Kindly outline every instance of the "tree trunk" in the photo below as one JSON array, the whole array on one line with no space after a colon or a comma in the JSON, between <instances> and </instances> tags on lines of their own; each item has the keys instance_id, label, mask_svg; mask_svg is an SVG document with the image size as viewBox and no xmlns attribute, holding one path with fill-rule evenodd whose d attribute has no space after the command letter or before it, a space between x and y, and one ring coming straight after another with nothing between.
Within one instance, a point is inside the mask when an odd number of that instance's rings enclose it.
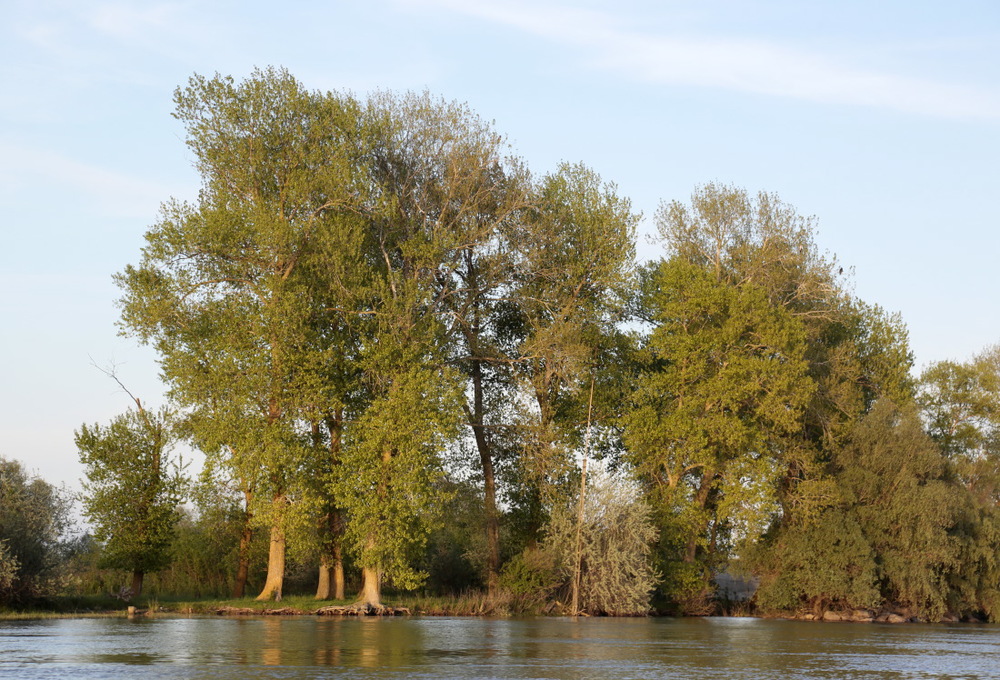
<instances>
[{"instance_id":1,"label":"tree trunk","mask_svg":"<svg viewBox=\"0 0 1000 680\"><path fill-rule=\"evenodd\" d=\"M318 578L318 584L315 599L320 600L326 600L330 599L333 566L329 564L327 555L322 555L320 559Z\"/></svg>"},{"instance_id":2,"label":"tree trunk","mask_svg":"<svg viewBox=\"0 0 1000 680\"><path fill-rule=\"evenodd\" d=\"M496 502L496 483L492 456L483 421L484 417L483 383L481 360L475 357L476 349L474 338L469 338L473 356L472 363L473 405L470 422L479 454L483 473L485 522L487 556L486 571L488 592L494 594L498 586L500 562L499 517Z\"/></svg>"},{"instance_id":3,"label":"tree trunk","mask_svg":"<svg viewBox=\"0 0 1000 680\"><path fill-rule=\"evenodd\" d=\"M345 579L343 562L340 545L336 546L336 552L333 567L333 597L337 600L345 600Z\"/></svg>"},{"instance_id":4,"label":"tree trunk","mask_svg":"<svg viewBox=\"0 0 1000 680\"><path fill-rule=\"evenodd\" d=\"M578 508L576 520L576 527L574 549L574 561L573 578L571 586L571 616L579 616L580 587L582 571L582 531L585 512L587 468L588 458L585 454L582 463L582 469Z\"/></svg>"},{"instance_id":5,"label":"tree trunk","mask_svg":"<svg viewBox=\"0 0 1000 680\"><path fill-rule=\"evenodd\" d=\"M282 591L285 566L285 534L282 525L282 512L285 499L283 495L278 495L273 501L276 513L271 529L267 576L263 589L256 599L260 601L272 600L280 601L282 597Z\"/></svg>"},{"instance_id":6,"label":"tree trunk","mask_svg":"<svg viewBox=\"0 0 1000 680\"><path fill-rule=\"evenodd\" d=\"M370 567L364 567L362 570L362 587L358 597L357 604L362 605L368 605L376 607L381 607L380 591L380 584L381 576L378 570Z\"/></svg>"},{"instance_id":7,"label":"tree trunk","mask_svg":"<svg viewBox=\"0 0 1000 680\"><path fill-rule=\"evenodd\" d=\"M319 569L319 581L315 598L319 600L345 600L345 587L343 562L340 555L340 549L337 545L333 555L322 555Z\"/></svg>"},{"instance_id":8,"label":"tree trunk","mask_svg":"<svg viewBox=\"0 0 1000 680\"><path fill-rule=\"evenodd\" d=\"M328 532L327 537L326 551L321 558L321 570L326 569L327 588L324 599L330 599L332 589L332 597L337 600L345 599L343 556L344 517L342 511L337 507L332 496L329 500L330 509L325 518L326 522L324 529ZM329 463L332 470L340 464L341 442L343 431L343 408L337 408L333 414L325 419L329 435ZM319 589L316 597L320 599Z\"/></svg>"},{"instance_id":9,"label":"tree trunk","mask_svg":"<svg viewBox=\"0 0 1000 680\"><path fill-rule=\"evenodd\" d=\"M245 526L241 534L239 547L238 564L232 595L233 599L239 599L244 597L249 573L249 562L250 560L249 549L252 533L249 526Z\"/></svg>"},{"instance_id":10,"label":"tree trunk","mask_svg":"<svg viewBox=\"0 0 1000 680\"><path fill-rule=\"evenodd\" d=\"M142 591L142 587L144 578L144 570L137 569L133 571L131 586L131 600L139 597Z\"/></svg>"},{"instance_id":11,"label":"tree trunk","mask_svg":"<svg viewBox=\"0 0 1000 680\"><path fill-rule=\"evenodd\" d=\"M484 422L485 413L483 377L483 360L480 344L481 327L480 322L480 298L473 293L471 304L471 326L461 326L463 335L468 348L470 359L470 374L473 390L473 401L471 410L466 405L466 414L473 433L480 459L483 475L485 528L486 538L486 580L489 593L495 594L498 584L500 563L499 518L496 502L496 489L495 474L491 450ZM472 253L467 252L468 287L472 292L478 289L478 268L472 257Z\"/></svg>"},{"instance_id":12,"label":"tree trunk","mask_svg":"<svg viewBox=\"0 0 1000 680\"><path fill-rule=\"evenodd\" d=\"M710 469L705 469L698 490L695 494L693 501L698 510L703 510L707 503L715 475L714 471ZM686 548L684 558L684 562L689 563L694 563L697 551L698 535L692 535L689 539ZM708 526L706 525L698 527L701 530L707 530Z\"/></svg>"},{"instance_id":13,"label":"tree trunk","mask_svg":"<svg viewBox=\"0 0 1000 680\"><path fill-rule=\"evenodd\" d=\"M584 451L581 466L581 475L578 510L577 514L574 556L574 571L571 594L571 615L575 616L579 615L580 588L583 563L582 548L582 530L585 517L587 482L587 473L590 449L593 400L595 382L592 375L588 405L587 426L584 443Z\"/></svg>"},{"instance_id":14,"label":"tree trunk","mask_svg":"<svg viewBox=\"0 0 1000 680\"><path fill-rule=\"evenodd\" d=\"M499 514L496 503L496 487L493 467L487 450L483 463L484 483L484 504L486 513L487 569L487 583L488 591L491 595L495 593L499 585L500 557Z\"/></svg>"},{"instance_id":15,"label":"tree trunk","mask_svg":"<svg viewBox=\"0 0 1000 680\"><path fill-rule=\"evenodd\" d=\"M252 515L250 507L253 492L245 491L245 508L242 531L241 531L238 555L238 566L232 596L235 600L244 597L249 574L250 552L253 530L251 523Z\"/></svg>"}]
</instances>

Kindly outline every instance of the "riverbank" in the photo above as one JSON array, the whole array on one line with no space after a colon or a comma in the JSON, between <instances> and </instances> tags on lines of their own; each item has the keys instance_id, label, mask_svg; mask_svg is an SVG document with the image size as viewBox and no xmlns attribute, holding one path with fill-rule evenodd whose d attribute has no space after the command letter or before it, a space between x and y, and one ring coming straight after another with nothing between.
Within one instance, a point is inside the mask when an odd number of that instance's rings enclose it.
<instances>
[{"instance_id":1,"label":"riverbank","mask_svg":"<svg viewBox=\"0 0 1000 680\"><path fill-rule=\"evenodd\" d=\"M255 616L359 615L490 616L496 617L561 615L566 613L564 606L559 602L534 603L491 597L484 593L473 593L468 595L449 597L406 597L390 598L380 607L358 607L354 599L336 600L318 600L311 596L288 596L279 601L258 601L252 598L232 599L194 599L142 597L127 601L105 596L82 596L49 598L22 609L0 610L0 620L12 620L112 616L126 616L130 607L134 608L134 615L143 616L162 614L190 615Z\"/></svg>"},{"instance_id":2,"label":"riverbank","mask_svg":"<svg viewBox=\"0 0 1000 680\"><path fill-rule=\"evenodd\" d=\"M18 610L0 611L0 620L18 620L172 615L181 616L408 616L491 617L496 618L544 616L557 617L569 615L568 606L558 601L535 603L490 596L485 593L471 593L466 595L449 597L401 597L388 599L382 607L359 606L352 600L318 600L310 596L291 596L279 601L258 601L252 598L199 600L140 598L131 603L104 596L51 598L32 607ZM810 612L753 612L744 607L721 618L742 617L810 622L882 623L896 624L911 623L987 623L982 619L945 615L934 622L900 609L834 611L830 610L818 614ZM651 616L670 616L663 613L651 613Z\"/></svg>"}]
</instances>

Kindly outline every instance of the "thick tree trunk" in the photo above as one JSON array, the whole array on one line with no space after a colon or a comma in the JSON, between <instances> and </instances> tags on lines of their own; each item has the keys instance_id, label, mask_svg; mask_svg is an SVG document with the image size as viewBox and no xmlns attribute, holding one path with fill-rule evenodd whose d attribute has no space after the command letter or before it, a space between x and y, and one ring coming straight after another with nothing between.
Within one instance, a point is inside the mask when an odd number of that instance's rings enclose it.
<instances>
[{"instance_id":1,"label":"thick tree trunk","mask_svg":"<svg viewBox=\"0 0 1000 680\"><path fill-rule=\"evenodd\" d=\"M334 599L341 600L345 599L345 585L343 559L343 549L342 545L344 530L344 520L341 511L335 509L331 514L332 541L330 547L329 559L332 570L331 576L333 595Z\"/></svg>"},{"instance_id":2,"label":"thick tree trunk","mask_svg":"<svg viewBox=\"0 0 1000 680\"><path fill-rule=\"evenodd\" d=\"M271 477L275 491L272 502L270 541L267 573L264 587L255 600L262 601L274 600L279 602L282 597L283 582L285 566L285 533L284 528L286 499L278 470L272 470ZM268 425L277 422L281 415L281 408L275 395L269 400ZM277 367L279 363L276 350L277 345L273 341L271 345L272 357L272 367Z\"/></svg>"},{"instance_id":3,"label":"thick tree trunk","mask_svg":"<svg viewBox=\"0 0 1000 680\"><path fill-rule=\"evenodd\" d=\"M381 571L373 566L362 566L362 586L356 604L364 606L381 607ZM377 544L378 538L375 534L368 534L366 541L366 552L372 551ZM391 451L387 449L382 452L383 463L387 465L391 459ZM378 492L381 501L386 495L385 480L384 477Z\"/></svg>"},{"instance_id":4,"label":"thick tree trunk","mask_svg":"<svg viewBox=\"0 0 1000 680\"><path fill-rule=\"evenodd\" d=\"M137 569L133 571L131 586L132 599L138 598L141 595L144 577L144 571Z\"/></svg>"},{"instance_id":5,"label":"thick tree trunk","mask_svg":"<svg viewBox=\"0 0 1000 680\"><path fill-rule=\"evenodd\" d=\"M272 600L281 601L283 581L285 566L285 535L282 523L281 513L277 513L271 529L267 576L262 592L255 598L260 601ZM285 501L284 496L277 496L274 501L275 506L283 506ZM283 507L276 507L276 512L283 509Z\"/></svg>"},{"instance_id":6,"label":"thick tree trunk","mask_svg":"<svg viewBox=\"0 0 1000 680\"><path fill-rule=\"evenodd\" d=\"M333 567L328 562L327 556L321 555L318 576L318 584L315 599L320 600L326 600L330 599Z\"/></svg>"},{"instance_id":7,"label":"thick tree trunk","mask_svg":"<svg viewBox=\"0 0 1000 680\"><path fill-rule=\"evenodd\" d=\"M381 575L378 570L365 566L362 570L362 585L361 590L358 596L357 604L377 607L381 607L380 588Z\"/></svg>"},{"instance_id":8,"label":"thick tree trunk","mask_svg":"<svg viewBox=\"0 0 1000 680\"><path fill-rule=\"evenodd\" d=\"M333 567L333 598L337 600L341 600L345 599L345 578L343 562L339 545L337 551L337 555Z\"/></svg>"}]
</instances>

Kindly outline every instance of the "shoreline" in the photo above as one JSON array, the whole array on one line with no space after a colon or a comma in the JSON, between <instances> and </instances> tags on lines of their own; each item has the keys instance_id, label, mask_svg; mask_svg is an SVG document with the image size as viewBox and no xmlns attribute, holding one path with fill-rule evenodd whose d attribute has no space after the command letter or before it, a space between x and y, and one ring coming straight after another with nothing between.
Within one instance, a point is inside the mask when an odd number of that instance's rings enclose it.
<instances>
[{"instance_id":1,"label":"shoreline","mask_svg":"<svg viewBox=\"0 0 1000 680\"><path fill-rule=\"evenodd\" d=\"M596 619L655 618L695 619L704 618L742 618L819 623L855 623L899 625L904 624L990 624L985 620L947 615L936 621L927 620L893 611L872 612L868 610L856 610L845 612L828 611L819 616L805 612L781 612L758 614L688 616L652 613L629 616L592 616L587 614L573 615L551 612L529 612L500 614L493 612L462 612L440 607L402 606L384 605L376 608L370 605L339 604L305 607L272 603L260 603L256 606L235 606L230 604L185 602L167 605L156 604L145 608L130 606L124 609L86 609L61 611L31 610L0 612L0 621L17 621L59 619L111 618L183 618L206 617L244 618L303 617L326 618L388 618L405 617L494 618L498 619L529 618L592 618Z\"/></svg>"}]
</instances>

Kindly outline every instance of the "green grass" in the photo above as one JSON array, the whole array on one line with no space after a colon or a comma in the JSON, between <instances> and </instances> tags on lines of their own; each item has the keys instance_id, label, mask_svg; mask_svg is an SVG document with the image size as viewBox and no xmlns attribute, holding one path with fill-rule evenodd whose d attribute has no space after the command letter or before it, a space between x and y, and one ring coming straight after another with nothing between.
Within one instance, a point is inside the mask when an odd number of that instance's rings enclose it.
<instances>
[{"instance_id":1,"label":"green grass","mask_svg":"<svg viewBox=\"0 0 1000 680\"><path fill-rule=\"evenodd\" d=\"M309 614L324 606L350 604L352 600L317 600L312 596L303 595L286 597L279 601L258 601L253 598L231 599L174 600L161 597L159 601L160 610L184 614L202 614L215 613L223 609L250 609L262 612L268 610L289 609L302 614Z\"/></svg>"}]
</instances>

